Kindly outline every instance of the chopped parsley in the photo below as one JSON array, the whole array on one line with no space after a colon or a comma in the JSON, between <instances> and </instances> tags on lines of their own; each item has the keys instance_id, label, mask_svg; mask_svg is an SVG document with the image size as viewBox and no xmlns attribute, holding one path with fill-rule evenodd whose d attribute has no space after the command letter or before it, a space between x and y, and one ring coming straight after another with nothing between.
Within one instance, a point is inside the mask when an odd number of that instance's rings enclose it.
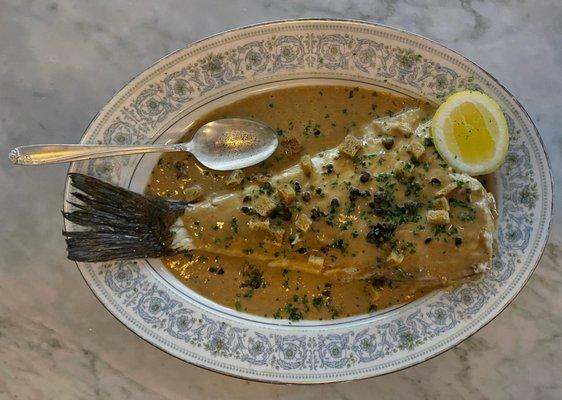
<instances>
[{"instance_id":1,"label":"chopped parsley","mask_svg":"<svg viewBox=\"0 0 562 400\"><path fill-rule=\"evenodd\" d=\"M346 221L339 225L339 229L343 231L349 230L348 229L353 223L353 221L351 220L346 220ZM354 237L356 237L355 235Z\"/></svg>"},{"instance_id":2,"label":"chopped parsley","mask_svg":"<svg viewBox=\"0 0 562 400\"><path fill-rule=\"evenodd\" d=\"M292 303L288 303L285 305L284 312L286 313L287 317L290 321L297 321L302 320L304 316L302 311L298 308Z\"/></svg>"},{"instance_id":3,"label":"chopped parsley","mask_svg":"<svg viewBox=\"0 0 562 400\"><path fill-rule=\"evenodd\" d=\"M239 231L239 228L238 221L236 217L235 217L231 219L230 225L232 230L236 235Z\"/></svg>"},{"instance_id":4,"label":"chopped parsley","mask_svg":"<svg viewBox=\"0 0 562 400\"><path fill-rule=\"evenodd\" d=\"M458 229L454 226L449 226L441 224L437 224L439 225L433 225L432 228L432 232L434 237L437 238L441 237L445 237L445 242L448 235L450 237L455 235L458 233Z\"/></svg>"},{"instance_id":5,"label":"chopped parsley","mask_svg":"<svg viewBox=\"0 0 562 400\"><path fill-rule=\"evenodd\" d=\"M218 275L223 275L224 273L224 269L221 267L212 266L210 267L209 267L208 271L213 274Z\"/></svg>"},{"instance_id":6,"label":"chopped parsley","mask_svg":"<svg viewBox=\"0 0 562 400\"><path fill-rule=\"evenodd\" d=\"M373 201L369 203L369 206L376 215L396 226L408 222L418 222L420 219L420 211L422 207L421 203L414 201L407 201L402 204L396 203L393 194L386 191L377 191L373 197Z\"/></svg>"},{"instance_id":7,"label":"chopped parsley","mask_svg":"<svg viewBox=\"0 0 562 400\"><path fill-rule=\"evenodd\" d=\"M384 223L377 223L376 225L372 226L366 237L367 242L374 244L379 246L386 242L390 240L396 228L396 226L392 224Z\"/></svg>"},{"instance_id":8,"label":"chopped parsley","mask_svg":"<svg viewBox=\"0 0 562 400\"><path fill-rule=\"evenodd\" d=\"M462 188L467 182L468 181L463 181L465 180L455 178L454 180L453 178L453 182L456 183L457 187L458 188Z\"/></svg>"},{"instance_id":9,"label":"chopped parsley","mask_svg":"<svg viewBox=\"0 0 562 400\"><path fill-rule=\"evenodd\" d=\"M338 239L334 241L330 244L330 246L331 248L339 250L342 253L344 253L348 247L348 244L342 239Z\"/></svg>"},{"instance_id":10,"label":"chopped parsley","mask_svg":"<svg viewBox=\"0 0 562 400\"><path fill-rule=\"evenodd\" d=\"M275 312L273 316L275 319L279 319L284 316L291 321L295 322L303 319L306 314L310 309L307 294L301 297L295 294L292 299L285 304L285 306L279 309Z\"/></svg>"},{"instance_id":11,"label":"chopped parsley","mask_svg":"<svg viewBox=\"0 0 562 400\"><path fill-rule=\"evenodd\" d=\"M432 147L434 146L433 139L429 137L425 137L423 141L423 145L427 148Z\"/></svg>"},{"instance_id":12,"label":"chopped parsley","mask_svg":"<svg viewBox=\"0 0 562 400\"><path fill-rule=\"evenodd\" d=\"M261 184L259 190L257 191L261 194L263 194L272 195L274 192L275 191L272 185L268 182L265 182Z\"/></svg>"},{"instance_id":13,"label":"chopped parsley","mask_svg":"<svg viewBox=\"0 0 562 400\"><path fill-rule=\"evenodd\" d=\"M318 296L313 297L312 304L318 311L325 303L325 300L323 296L320 295Z\"/></svg>"},{"instance_id":14,"label":"chopped parsley","mask_svg":"<svg viewBox=\"0 0 562 400\"><path fill-rule=\"evenodd\" d=\"M285 288L288 288L289 286L289 278L288 276L289 272L287 269L283 269L282 274L283 278L282 282L282 286Z\"/></svg>"},{"instance_id":15,"label":"chopped parsley","mask_svg":"<svg viewBox=\"0 0 562 400\"><path fill-rule=\"evenodd\" d=\"M338 309L331 303L331 302L327 304L327 308L330 313L331 318L333 319L337 318L340 314L340 310Z\"/></svg>"},{"instance_id":16,"label":"chopped parsley","mask_svg":"<svg viewBox=\"0 0 562 400\"><path fill-rule=\"evenodd\" d=\"M409 177L403 184L405 187L405 195L408 196L413 195L417 198L421 193L423 189L423 188L420 183L416 181L414 177Z\"/></svg>"},{"instance_id":17,"label":"chopped parsley","mask_svg":"<svg viewBox=\"0 0 562 400\"><path fill-rule=\"evenodd\" d=\"M303 130L303 135L305 136L309 136L312 134L316 135L314 136L319 136L321 132L320 131L320 126L319 124L309 120L307 124L305 126Z\"/></svg>"},{"instance_id":18,"label":"chopped parsley","mask_svg":"<svg viewBox=\"0 0 562 400\"><path fill-rule=\"evenodd\" d=\"M255 289L258 289L265 286L266 284L264 279L262 270L256 266L250 265L243 269L242 275L244 279L240 286L243 287L247 287Z\"/></svg>"},{"instance_id":19,"label":"chopped parsley","mask_svg":"<svg viewBox=\"0 0 562 400\"><path fill-rule=\"evenodd\" d=\"M466 222L474 222L476 218L476 210L474 206L467 201L463 201L452 198L449 201L450 206L458 209L459 212L458 215L455 209L455 214L461 221Z\"/></svg>"}]
</instances>

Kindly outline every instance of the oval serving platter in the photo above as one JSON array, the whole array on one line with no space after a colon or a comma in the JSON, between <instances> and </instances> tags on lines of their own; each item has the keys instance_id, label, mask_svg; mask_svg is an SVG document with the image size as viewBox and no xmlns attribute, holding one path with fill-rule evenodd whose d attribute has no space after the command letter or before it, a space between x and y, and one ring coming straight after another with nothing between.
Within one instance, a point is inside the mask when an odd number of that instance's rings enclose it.
<instances>
[{"instance_id":1,"label":"oval serving platter","mask_svg":"<svg viewBox=\"0 0 562 400\"><path fill-rule=\"evenodd\" d=\"M536 267L548 237L552 208L552 184L548 161L540 136L526 112L513 96L485 71L458 54L426 38L388 27L363 22L342 20L290 20L245 27L207 38L165 57L131 81L103 108L86 130L81 143L139 144L178 140L197 117L213 108L256 92L278 87L316 83L358 85L424 99L436 103L452 92L468 88L485 91L501 105L508 120L511 139L508 157L502 168L490 177L499 212L496 253L491 271L478 281L465 284L451 292L439 291L400 307L368 315L329 321L290 322L263 318L230 310L197 295L174 278L157 259L94 264L78 263L78 268L95 295L112 314L139 336L172 355L198 366L242 378L279 383L318 383L359 379L389 373L421 362L454 346L471 335L499 314L519 292ZM70 171L85 173L142 193L158 156L129 156L71 164ZM69 188L67 180L64 209L68 212Z\"/></svg>"}]
</instances>

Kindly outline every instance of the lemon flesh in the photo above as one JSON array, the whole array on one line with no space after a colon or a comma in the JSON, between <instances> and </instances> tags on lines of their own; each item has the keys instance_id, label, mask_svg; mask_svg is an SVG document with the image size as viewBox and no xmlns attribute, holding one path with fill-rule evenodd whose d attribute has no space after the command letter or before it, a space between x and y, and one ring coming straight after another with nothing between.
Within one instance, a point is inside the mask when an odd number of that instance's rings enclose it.
<instances>
[{"instance_id":1,"label":"lemon flesh","mask_svg":"<svg viewBox=\"0 0 562 400\"><path fill-rule=\"evenodd\" d=\"M474 91L463 91L450 96L437 110L432 120L432 134L436 148L440 154L448 163L459 171L473 176L486 174L492 172L501 166L507 153L509 139L507 123L500 107L493 99L482 93Z\"/></svg>"}]
</instances>

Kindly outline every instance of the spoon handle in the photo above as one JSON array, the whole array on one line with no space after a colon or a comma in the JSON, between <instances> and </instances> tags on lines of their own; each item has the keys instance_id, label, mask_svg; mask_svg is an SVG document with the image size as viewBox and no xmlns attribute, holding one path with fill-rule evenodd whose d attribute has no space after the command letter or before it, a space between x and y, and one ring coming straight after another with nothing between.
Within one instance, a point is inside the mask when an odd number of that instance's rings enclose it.
<instances>
[{"instance_id":1,"label":"spoon handle","mask_svg":"<svg viewBox=\"0 0 562 400\"><path fill-rule=\"evenodd\" d=\"M160 152L183 151L188 150L184 142L179 144L157 145L141 145L137 146L127 145L59 145L55 144L49 145L37 145L21 146L14 149L10 152L9 157L12 163L16 165L37 165L61 163L105 157L147 153Z\"/></svg>"}]
</instances>

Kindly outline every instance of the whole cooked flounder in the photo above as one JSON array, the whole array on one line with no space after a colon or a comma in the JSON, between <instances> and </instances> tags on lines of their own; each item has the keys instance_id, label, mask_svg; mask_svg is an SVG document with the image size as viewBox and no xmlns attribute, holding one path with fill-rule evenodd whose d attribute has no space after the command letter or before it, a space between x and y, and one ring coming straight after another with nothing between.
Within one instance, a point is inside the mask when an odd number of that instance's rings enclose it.
<instances>
[{"instance_id":1,"label":"whole cooked flounder","mask_svg":"<svg viewBox=\"0 0 562 400\"><path fill-rule=\"evenodd\" d=\"M96 261L164 256L187 250L201 250L212 253L243 257L270 266L328 275L341 280L376 278L398 281L417 281L441 285L484 271L491 263L495 213L494 200L478 180L455 172L443 161L434 148L420 110L412 109L395 116L375 120L367 126L347 136L340 146L314 155L305 155L298 164L264 181L246 183L241 172L233 173L229 193L191 204L136 194L79 174L71 174L73 185L81 191L74 194L82 202L74 204L78 209L65 215L71 222L91 228L86 231L66 232L69 258L80 261Z\"/></svg>"}]
</instances>

